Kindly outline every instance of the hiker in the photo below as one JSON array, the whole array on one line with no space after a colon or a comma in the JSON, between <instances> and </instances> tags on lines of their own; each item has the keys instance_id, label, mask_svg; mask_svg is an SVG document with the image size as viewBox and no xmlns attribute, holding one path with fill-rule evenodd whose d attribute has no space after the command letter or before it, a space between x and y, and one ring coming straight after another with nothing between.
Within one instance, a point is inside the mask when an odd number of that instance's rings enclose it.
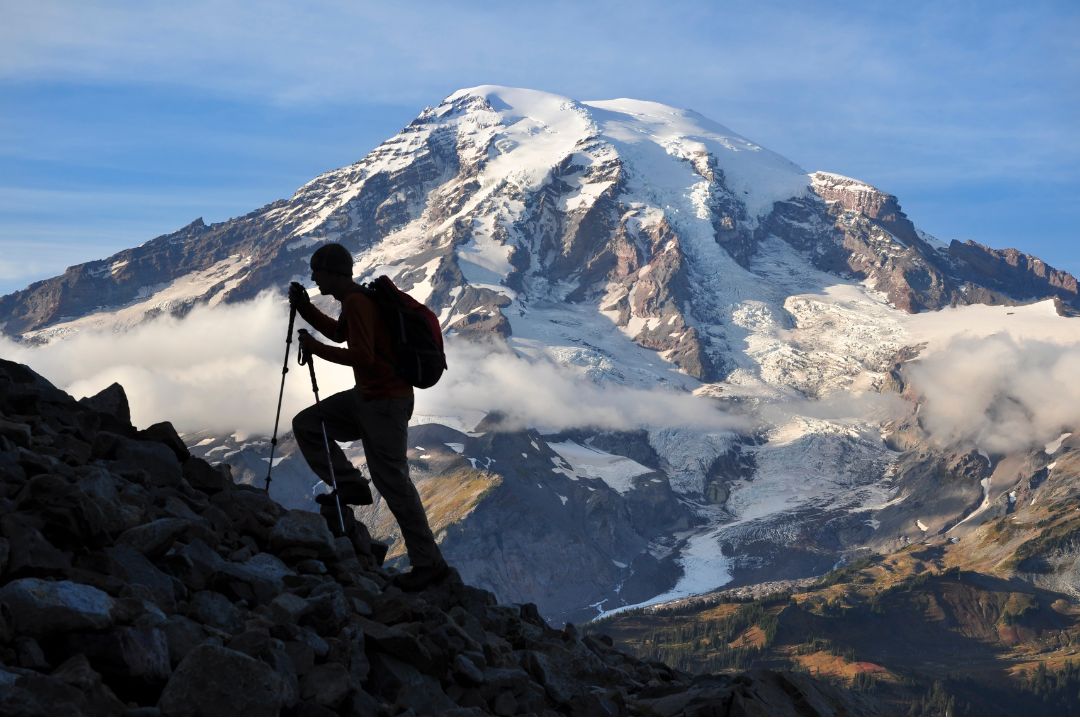
<instances>
[{"instance_id":1,"label":"hiker","mask_svg":"<svg viewBox=\"0 0 1080 720\"><path fill-rule=\"evenodd\" d=\"M371 479L399 524L411 565L410 571L396 576L394 583L405 590L418 590L441 581L450 571L436 543L418 493L411 480L407 461L407 432L414 405L413 386L395 373L393 345L374 301L353 278L353 256L342 245L333 243L320 246L311 258L311 277L321 294L332 296L343 305L339 319L333 320L313 305L305 288L297 282L290 285L289 300L300 316L322 335L337 343L346 342L345 348L323 344L307 333L300 333L301 349L310 355L353 368L356 386L321 401L321 417L315 405L300 412L293 419L294 436L310 468L329 486L331 479L322 427L325 422L339 501L349 505L364 505L373 503L367 479L347 459L336 441L362 441ZM315 497L320 505L335 503L334 492Z\"/></svg>"}]
</instances>

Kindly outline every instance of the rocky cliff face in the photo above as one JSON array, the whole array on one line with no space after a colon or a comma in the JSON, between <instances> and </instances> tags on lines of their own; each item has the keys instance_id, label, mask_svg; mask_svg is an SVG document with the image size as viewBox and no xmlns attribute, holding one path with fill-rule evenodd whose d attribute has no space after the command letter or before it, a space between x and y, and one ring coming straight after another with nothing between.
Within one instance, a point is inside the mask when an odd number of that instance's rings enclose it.
<instances>
[{"instance_id":1,"label":"rocky cliff face","mask_svg":"<svg viewBox=\"0 0 1080 720\"><path fill-rule=\"evenodd\" d=\"M192 457L168 422L137 430L129 423L125 393L118 385L79 403L24 366L0 360L0 711L7 715L143 714L196 715L357 714L565 714L586 715L846 712L865 705L853 697L802 678L773 673L695 677L615 651L609 638L548 627L532 604L500 605L490 593L451 580L420 593L404 593L390 584L394 574L379 566L385 547L373 541L364 526L350 519L343 533L319 514L283 508L261 491L233 482L228 468Z\"/></svg>"}]
</instances>

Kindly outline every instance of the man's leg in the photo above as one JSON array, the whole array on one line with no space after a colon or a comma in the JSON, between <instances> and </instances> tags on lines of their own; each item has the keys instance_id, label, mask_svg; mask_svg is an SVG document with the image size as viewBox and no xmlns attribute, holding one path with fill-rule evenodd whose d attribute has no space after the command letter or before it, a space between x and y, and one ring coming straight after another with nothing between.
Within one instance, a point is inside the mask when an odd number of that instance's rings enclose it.
<instances>
[{"instance_id":1,"label":"man's leg","mask_svg":"<svg viewBox=\"0 0 1080 720\"><path fill-rule=\"evenodd\" d=\"M369 470L373 482L400 526L411 564L414 568L444 566L445 562L436 543L418 493L409 476L407 459L408 421L412 413L413 399L408 398L360 401L361 413L362 437Z\"/></svg>"},{"instance_id":2,"label":"man's leg","mask_svg":"<svg viewBox=\"0 0 1080 720\"><path fill-rule=\"evenodd\" d=\"M366 494L370 503L370 494L366 486L366 479L346 458L336 441L352 441L360 439L362 430L357 416L359 397L357 390L353 389L340 392L321 400L319 406L308 407L293 418L293 432L302 454L311 468L327 485L332 485L323 433L323 422L325 424L336 481L343 495L355 494L362 487L361 495Z\"/></svg>"}]
</instances>

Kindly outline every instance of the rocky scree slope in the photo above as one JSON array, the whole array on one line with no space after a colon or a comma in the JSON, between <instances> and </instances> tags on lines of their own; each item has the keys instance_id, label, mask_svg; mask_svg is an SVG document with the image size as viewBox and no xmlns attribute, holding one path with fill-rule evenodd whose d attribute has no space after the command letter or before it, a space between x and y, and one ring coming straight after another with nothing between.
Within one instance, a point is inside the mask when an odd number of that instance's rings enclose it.
<instances>
[{"instance_id":1,"label":"rocky scree slope","mask_svg":"<svg viewBox=\"0 0 1080 720\"><path fill-rule=\"evenodd\" d=\"M379 566L380 549L361 524L352 521L336 536L320 514L284 509L259 490L233 483L228 468L192 457L168 422L138 430L130 424L125 393L118 384L78 402L26 367L0 359L0 712L10 715L134 714L257 715L292 714L561 714L606 715L850 713L866 707L857 698L794 675L770 673L696 677L616 651L608 638L549 628L532 605L500 606L493 595L453 580L421 593L405 594L391 585L392 574Z\"/></svg>"}]
</instances>

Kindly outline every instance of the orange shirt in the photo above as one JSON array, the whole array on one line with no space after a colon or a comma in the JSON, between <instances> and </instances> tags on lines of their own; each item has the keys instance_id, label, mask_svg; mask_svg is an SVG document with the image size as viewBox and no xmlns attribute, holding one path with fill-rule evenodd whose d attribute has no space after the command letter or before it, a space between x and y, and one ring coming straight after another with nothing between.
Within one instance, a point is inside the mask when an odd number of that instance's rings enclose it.
<instances>
[{"instance_id":1,"label":"orange shirt","mask_svg":"<svg viewBox=\"0 0 1080 720\"><path fill-rule=\"evenodd\" d=\"M328 361L353 367L357 387L365 400L410 397L413 393L413 387L394 373L394 354L392 341L382 321L376 303L361 291L348 293L342 302L342 312L336 322L312 304L300 311L301 316L324 336L335 342L346 342L347 347L322 347L316 354Z\"/></svg>"}]
</instances>

